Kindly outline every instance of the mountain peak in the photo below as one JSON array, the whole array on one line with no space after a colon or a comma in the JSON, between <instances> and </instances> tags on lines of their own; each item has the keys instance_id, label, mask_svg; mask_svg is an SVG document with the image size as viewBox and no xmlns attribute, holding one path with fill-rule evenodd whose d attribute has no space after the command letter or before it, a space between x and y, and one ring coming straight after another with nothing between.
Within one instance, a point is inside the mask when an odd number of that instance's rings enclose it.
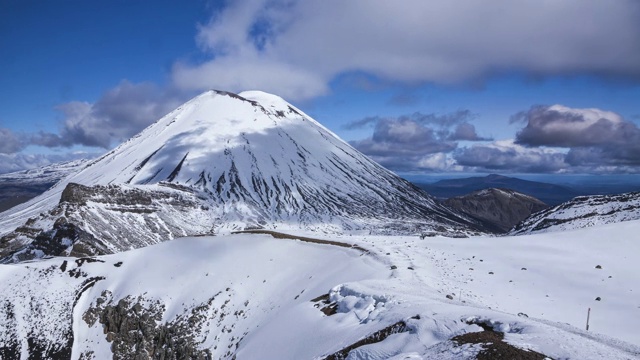
<instances>
[{"instance_id":1,"label":"mountain peak","mask_svg":"<svg viewBox=\"0 0 640 360\"><path fill-rule=\"evenodd\" d=\"M261 103L287 103L284 99L279 96L269 93L257 90L251 90L247 91L244 91L238 94L238 96Z\"/></svg>"},{"instance_id":2,"label":"mountain peak","mask_svg":"<svg viewBox=\"0 0 640 360\"><path fill-rule=\"evenodd\" d=\"M437 229L441 234L472 233L482 228L478 223L437 203L428 195L362 154L329 130L279 97L259 91L249 91L238 94L212 89L195 97L41 196L29 212L15 213L0 221L0 232L5 224L16 224L57 206L66 185L73 183L82 200L67 205L88 213L77 216L79 233L100 231L111 228L104 224L104 219L115 219L127 216L112 211L134 212L130 217L144 219L145 229L129 237L145 237L151 222L157 229L169 229L168 235L162 234L163 239L188 235L195 229L212 228L225 231L259 227L275 229L290 228L336 232L355 229L373 232L415 233ZM185 201L195 208L182 224L170 218ZM132 229L115 236L113 232L96 234L96 238L126 236ZM44 232L53 224L65 224L52 218L42 222ZM158 236L151 233L148 243L158 242ZM187 232L183 228L184 222L191 223ZM85 205L100 208L84 210ZM105 213L94 216L95 211Z\"/></svg>"}]
</instances>

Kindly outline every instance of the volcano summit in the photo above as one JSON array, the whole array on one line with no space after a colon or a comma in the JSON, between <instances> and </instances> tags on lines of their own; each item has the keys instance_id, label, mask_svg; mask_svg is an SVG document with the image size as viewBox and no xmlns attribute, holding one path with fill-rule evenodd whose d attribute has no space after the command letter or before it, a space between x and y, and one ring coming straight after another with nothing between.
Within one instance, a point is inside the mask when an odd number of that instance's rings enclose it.
<instances>
[{"instance_id":1,"label":"volcano summit","mask_svg":"<svg viewBox=\"0 0 640 360\"><path fill-rule=\"evenodd\" d=\"M6 261L18 261L46 255L90 255L116 252L148 245L175 237L259 228L274 229L299 229L338 233L344 230L360 230L372 233L411 233L430 232L461 235L481 230L479 225L466 217L437 203L432 197L366 157L319 123L279 97L257 91L236 94L220 91L208 91L187 102L113 150L62 181L44 194L3 214L0 224L2 255Z\"/></svg>"}]
</instances>

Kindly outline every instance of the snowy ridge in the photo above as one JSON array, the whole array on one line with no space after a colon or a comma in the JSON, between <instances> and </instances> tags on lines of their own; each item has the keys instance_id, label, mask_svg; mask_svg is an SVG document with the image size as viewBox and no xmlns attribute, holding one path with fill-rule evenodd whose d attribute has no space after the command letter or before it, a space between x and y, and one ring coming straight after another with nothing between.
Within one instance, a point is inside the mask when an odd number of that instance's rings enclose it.
<instances>
[{"instance_id":1,"label":"snowy ridge","mask_svg":"<svg viewBox=\"0 0 640 360\"><path fill-rule=\"evenodd\" d=\"M87 187L71 183L65 188L59 206L39 216L1 239L8 245L0 250L0 263L17 262L39 258L48 255L75 256L79 257L113 253L142 247L158 243L172 238L193 235L212 234L212 216L206 203L188 188L175 186L171 187L164 184L139 186L116 185Z\"/></svg>"},{"instance_id":2,"label":"snowy ridge","mask_svg":"<svg viewBox=\"0 0 640 360\"><path fill-rule=\"evenodd\" d=\"M295 107L276 96L256 91L244 92L238 95L220 91L208 91L187 102L112 151L91 163L81 171L67 178L39 197L6 212L0 222L0 234L12 251L28 244L35 234L52 232L51 223L81 219L96 211L83 204L74 208L77 214L69 216L60 200L64 189L72 183L95 188L97 192L100 186L120 186L123 192L133 187L143 191L149 187L163 184L189 188L197 199L197 208L206 208L206 217L197 209L189 217L196 224L195 229L214 229L224 232L248 228L295 229L326 231L336 233L346 230L360 230L377 233L418 233L424 231L455 234L471 234L484 230L480 224L439 204L424 192L372 161ZM92 229L84 223L76 222L75 227L97 239L117 237L125 238L134 234L95 230L106 226L96 226ZM149 228L178 227L183 225L156 221L150 216L144 219ZM12 231L19 227L28 229L18 241ZM154 238L168 240L177 234L166 231ZM160 217L171 219L170 210ZM117 217L111 217L108 222L118 221ZM155 213L166 211L162 208Z\"/></svg>"},{"instance_id":3,"label":"snowy ridge","mask_svg":"<svg viewBox=\"0 0 640 360\"><path fill-rule=\"evenodd\" d=\"M616 195L606 195L580 196L562 204L544 210L532 215L520 223L510 232L514 235L578 229L592 226L619 222L640 219L640 192L634 192Z\"/></svg>"},{"instance_id":4,"label":"snowy ridge","mask_svg":"<svg viewBox=\"0 0 640 360\"><path fill-rule=\"evenodd\" d=\"M66 161L48 165L38 168L13 172L9 173L0 174L0 183L8 182L25 184L34 183L54 183L71 174L78 171L90 161L86 159L82 159L78 160Z\"/></svg>"},{"instance_id":5,"label":"snowy ridge","mask_svg":"<svg viewBox=\"0 0 640 360\"><path fill-rule=\"evenodd\" d=\"M126 359L139 354L172 358L170 354L199 358L234 359L278 358L321 359L398 323L395 331L368 345L356 346L348 352L349 359L475 359L484 345L461 343L454 338L488 328L504 333L505 342L558 359L632 359L640 356L640 346L635 315L639 309L637 261L623 254L637 254L640 242L618 235L638 232L639 221L581 230L564 235L545 234L515 237L458 239L381 236L328 236L323 239L359 245L367 251L247 234L179 239L131 251L105 256L82 258L55 258L37 262L0 266L0 357L24 360L38 354L44 358L97 359ZM583 331L587 306L592 308L591 331ZM607 245L599 241L605 233L613 238Z\"/></svg>"}]
</instances>

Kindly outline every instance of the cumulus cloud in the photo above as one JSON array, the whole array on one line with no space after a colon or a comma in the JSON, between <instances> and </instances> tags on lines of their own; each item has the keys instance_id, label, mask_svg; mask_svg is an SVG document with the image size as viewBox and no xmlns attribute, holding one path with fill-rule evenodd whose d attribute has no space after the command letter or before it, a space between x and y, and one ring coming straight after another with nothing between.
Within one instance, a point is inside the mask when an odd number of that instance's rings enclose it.
<instances>
[{"instance_id":1,"label":"cumulus cloud","mask_svg":"<svg viewBox=\"0 0 640 360\"><path fill-rule=\"evenodd\" d=\"M576 109L560 105L546 106L536 105L511 117L510 123L521 123L522 127L515 139L496 141L480 136L470 121L474 116L467 109L444 115L415 113L394 118L368 117L346 124L346 129L359 129L373 126L372 136L362 140L350 142L354 147L390 169L398 171L437 170L455 171L454 169L482 172L539 173L636 173L640 171L640 128L616 113L599 109ZM460 146L461 141L479 142L469 146Z\"/></svg>"},{"instance_id":2,"label":"cumulus cloud","mask_svg":"<svg viewBox=\"0 0 640 360\"><path fill-rule=\"evenodd\" d=\"M570 149L567 155L567 163L574 166L587 165L640 165L640 130L635 123L627 121L618 114L598 109L575 109L560 105L551 106L536 106L519 116L526 122L526 126L516 134L516 143L528 146L539 146L562 147Z\"/></svg>"},{"instance_id":3,"label":"cumulus cloud","mask_svg":"<svg viewBox=\"0 0 640 360\"><path fill-rule=\"evenodd\" d=\"M452 151L458 145L454 142L444 140L439 138L433 129L431 129L413 120L405 118L398 119L384 119L377 122L372 137L365 139L351 142L352 145L362 152L368 155L379 156L411 156Z\"/></svg>"},{"instance_id":4,"label":"cumulus cloud","mask_svg":"<svg viewBox=\"0 0 640 360\"><path fill-rule=\"evenodd\" d=\"M10 154L15 153L22 150L27 145L23 136L19 135L15 133L11 130L6 128L0 128L0 154Z\"/></svg>"},{"instance_id":5,"label":"cumulus cloud","mask_svg":"<svg viewBox=\"0 0 640 360\"><path fill-rule=\"evenodd\" d=\"M378 116L366 117L362 119L353 121L343 126L344 129L351 130L363 128L373 125L376 125L378 122L394 120L401 121L409 121L424 125L430 125L445 129L453 126L462 124L471 120L476 116L469 110L465 109L461 109L454 112L443 114L437 114L433 113L425 114L418 112L400 116L396 118L387 118Z\"/></svg>"},{"instance_id":6,"label":"cumulus cloud","mask_svg":"<svg viewBox=\"0 0 640 360\"><path fill-rule=\"evenodd\" d=\"M374 126L372 137L350 142L352 146L388 168L399 171L450 169L454 165L448 154L458 147L456 140L474 141L487 140L478 136L473 125L466 121L474 116L467 110L461 110L448 114L423 114L418 112L413 114L396 117L369 117L349 123L344 128L355 129Z\"/></svg>"},{"instance_id":7,"label":"cumulus cloud","mask_svg":"<svg viewBox=\"0 0 640 360\"><path fill-rule=\"evenodd\" d=\"M487 141L492 139L479 136L476 131L475 126L466 122L458 124L452 134L448 138L449 140L470 141Z\"/></svg>"},{"instance_id":8,"label":"cumulus cloud","mask_svg":"<svg viewBox=\"0 0 640 360\"><path fill-rule=\"evenodd\" d=\"M586 74L640 78L640 2L627 0L611 2L591 0L540 1L536 0L514 1L494 0L480 2L468 0L462 2L409 0L391 2L382 0L326 1L255 0L232 2L199 28L198 43L210 58L200 63L179 62L173 70L174 83L183 88L200 90L213 87L235 90L258 88L277 93L293 100L306 99L327 93L329 83L339 75L352 72L364 72L382 80L413 84L427 82L450 84L481 80L495 74L516 71L537 76ZM566 21L569 15L581 21Z\"/></svg>"},{"instance_id":9,"label":"cumulus cloud","mask_svg":"<svg viewBox=\"0 0 640 360\"><path fill-rule=\"evenodd\" d=\"M30 143L48 147L69 147L77 145L100 147L107 149L115 142L126 140L178 106L185 100L184 94L173 92L149 83L134 84L124 80L116 87L110 90L94 103L81 102L75 101L59 105L57 109L64 115L59 134L49 133L40 133L31 137Z\"/></svg>"},{"instance_id":10,"label":"cumulus cloud","mask_svg":"<svg viewBox=\"0 0 640 360\"><path fill-rule=\"evenodd\" d=\"M370 156L373 160L392 171L408 173L413 172L451 172L460 171L463 167L458 166L449 153L431 153L429 154L397 157L395 156Z\"/></svg>"},{"instance_id":11,"label":"cumulus cloud","mask_svg":"<svg viewBox=\"0 0 640 360\"><path fill-rule=\"evenodd\" d=\"M555 149L535 148L530 148L519 145L510 140L504 140L495 142L488 144L476 144L470 147L461 148L454 153L454 158L459 166L463 166L475 171L493 172L494 171L518 173L550 173L566 171L567 167L565 160L565 154Z\"/></svg>"}]
</instances>

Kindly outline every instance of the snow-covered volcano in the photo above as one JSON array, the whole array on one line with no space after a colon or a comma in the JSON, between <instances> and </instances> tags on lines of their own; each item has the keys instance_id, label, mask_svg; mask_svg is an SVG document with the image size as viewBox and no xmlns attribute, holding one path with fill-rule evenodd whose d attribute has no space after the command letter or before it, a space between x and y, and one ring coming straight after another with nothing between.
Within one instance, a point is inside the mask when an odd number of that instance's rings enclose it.
<instances>
[{"instance_id":1,"label":"snow-covered volcano","mask_svg":"<svg viewBox=\"0 0 640 360\"><path fill-rule=\"evenodd\" d=\"M376 232L407 232L434 231L441 233L467 233L478 229L478 225L438 203L419 189L367 158L320 124L279 97L256 91L244 92L238 95L220 91L208 91L189 101L116 148L34 200L5 213L0 223L0 234L9 232L22 225L21 232L4 238L5 243L12 242L12 252L29 243L39 235L49 232L40 242L44 243L57 236L59 242L71 243L64 237L78 237L98 239L110 243L101 245L102 250L82 253L114 252L180 236L201 234L210 230L239 230L256 227L273 228L296 228L337 232L358 229ZM134 233L139 241L138 245L110 246ZM70 235L60 236L60 229L69 234L68 222L75 228ZM182 202L192 204L177 210L174 205ZM172 222L177 212L181 214L179 224ZM66 188L72 182L85 187ZM143 196L139 192L154 192L155 196Z\"/></svg>"}]
</instances>

